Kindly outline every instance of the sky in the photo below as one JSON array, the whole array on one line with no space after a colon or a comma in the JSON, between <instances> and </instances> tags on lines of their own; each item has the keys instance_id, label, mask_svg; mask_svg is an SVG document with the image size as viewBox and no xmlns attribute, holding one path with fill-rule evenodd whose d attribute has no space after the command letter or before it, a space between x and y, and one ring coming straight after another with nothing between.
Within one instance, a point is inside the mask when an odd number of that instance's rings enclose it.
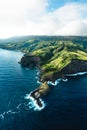
<instances>
[{"instance_id":1,"label":"sky","mask_svg":"<svg viewBox=\"0 0 87 130\"><path fill-rule=\"evenodd\" d=\"M87 36L87 0L0 0L0 38L6 38L16 36L35 35L46 35L71 36L75 35L76 36L80 35L83 36Z\"/></svg>"}]
</instances>

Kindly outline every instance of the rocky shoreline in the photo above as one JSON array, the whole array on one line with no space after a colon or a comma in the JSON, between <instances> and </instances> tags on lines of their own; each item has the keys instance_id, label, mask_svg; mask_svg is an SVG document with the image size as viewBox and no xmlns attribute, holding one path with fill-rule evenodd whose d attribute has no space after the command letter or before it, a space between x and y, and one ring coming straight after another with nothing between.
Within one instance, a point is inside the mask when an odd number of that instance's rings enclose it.
<instances>
[{"instance_id":1,"label":"rocky shoreline","mask_svg":"<svg viewBox=\"0 0 87 130\"><path fill-rule=\"evenodd\" d=\"M36 67L34 66L38 67L39 71L40 71L39 78L40 82L42 83L38 88L34 90L30 93L30 97L34 99L36 103L39 107L39 108L43 108L43 105L40 99L40 98L48 93L50 89L49 85L55 85L53 86L58 85L56 84L60 81L59 80L67 81L67 78L65 77L75 75L77 74L78 76L80 72L80 75L84 73L85 75L87 71L87 61L74 59L75 60L73 60L65 67L60 71L57 71L51 75L48 76L43 79L44 71L42 69L40 63L41 65L41 58L37 56L31 55L24 55L21 59L20 64L25 67L29 68Z\"/></svg>"},{"instance_id":2,"label":"rocky shoreline","mask_svg":"<svg viewBox=\"0 0 87 130\"><path fill-rule=\"evenodd\" d=\"M48 75L49 76L47 76L43 78L42 78L44 74L44 69L43 71L40 64L41 62L41 58L38 56L30 55L26 56L28 55L24 55L21 59L20 64L25 67L31 68L36 66L37 67L38 67L40 72L39 79L40 81L44 83L46 81L50 81L55 82L56 80L61 78L61 79L65 80L66 79L66 75L69 75L81 72L87 72L87 61L83 60L74 59L65 67L60 71L55 70L57 71L56 72Z\"/></svg>"},{"instance_id":3,"label":"rocky shoreline","mask_svg":"<svg viewBox=\"0 0 87 130\"><path fill-rule=\"evenodd\" d=\"M50 91L50 87L48 86L47 82L42 83L37 89L36 89L30 93L30 95L36 102L36 103L40 108L44 106L43 105L40 99L41 97L45 95Z\"/></svg>"}]
</instances>

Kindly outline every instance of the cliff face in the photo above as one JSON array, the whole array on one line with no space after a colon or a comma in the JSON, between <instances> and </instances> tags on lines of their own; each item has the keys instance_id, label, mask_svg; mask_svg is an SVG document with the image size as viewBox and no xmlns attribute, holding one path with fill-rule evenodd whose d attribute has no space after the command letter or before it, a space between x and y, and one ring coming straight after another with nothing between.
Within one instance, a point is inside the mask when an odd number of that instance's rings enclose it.
<instances>
[{"instance_id":1,"label":"cliff face","mask_svg":"<svg viewBox=\"0 0 87 130\"><path fill-rule=\"evenodd\" d=\"M32 67L36 66L39 67L41 73L40 74L40 81L44 82L45 81L53 81L53 83L56 79L60 78L64 79L66 74L74 74L79 72L83 72L87 71L87 61L83 60L80 60L76 59L72 60L69 64L60 71L57 69L56 72L52 71L52 73L47 73L49 74L45 75L46 73L46 69L45 71L43 70L42 69L40 65L41 60L40 57L36 56L25 56L21 58L21 64L26 67Z\"/></svg>"},{"instance_id":2,"label":"cliff face","mask_svg":"<svg viewBox=\"0 0 87 130\"><path fill-rule=\"evenodd\" d=\"M68 74L74 74L80 72L87 72L87 61L79 60L72 60L71 63L70 63L60 71L57 71L53 73L46 76L44 76L44 71L41 75L40 80L44 82L45 81L53 81L53 82L59 78L65 79L65 76Z\"/></svg>"},{"instance_id":3,"label":"cliff face","mask_svg":"<svg viewBox=\"0 0 87 130\"><path fill-rule=\"evenodd\" d=\"M36 66L39 67L40 63L40 57L32 55L27 55L29 56L26 55L22 57L20 62L22 66L28 67L32 67Z\"/></svg>"},{"instance_id":4,"label":"cliff face","mask_svg":"<svg viewBox=\"0 0 87 130\"><path fill-rule=\"evenodd\" d=\"M65 74L74 74L79 72L83 72L87 71L87 61L79 60L72 60L71 63L64 68L62 69L62 73Z\"/></svg>"},{"instance_id":5,"label":"cliff face","mask_svg":"<svg viewBox=\"0 0 87 130\"><path fill-rule=\"evenodd\" d=\"M21 60L21 64L26 67L32 67L37 66L40 70L40 79L43 83L45 81L49 81L49 80L54 82L55 80L59 78L63 78L64 79L66 74L74 74L74 73L87 71L87 52L85 48L84 50L84 46L77 44L75 44L69 41L60 41L58 42L51 42L53 43L49 44L49 47L45 45L42 41L42 44L41 42L39 46L40 47L36 46L35 51L34 49L31 53L27 53L29 54L23 56ZM41 48L40 46L41 44ZM42 46L43 44L43 48Z\"/></svg>"}]
</instances>

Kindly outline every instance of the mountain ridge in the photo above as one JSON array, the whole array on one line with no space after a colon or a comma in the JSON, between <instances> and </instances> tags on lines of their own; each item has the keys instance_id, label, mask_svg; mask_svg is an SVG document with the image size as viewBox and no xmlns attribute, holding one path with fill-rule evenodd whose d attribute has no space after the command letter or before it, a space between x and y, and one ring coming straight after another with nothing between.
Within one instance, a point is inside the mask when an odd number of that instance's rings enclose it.
<instances>
[{"instance_id":1,"label":"mountain ridge","mask_svg":"<svg viewBox=\"0 0 87 130\"><path fill-rule=\"evenodd\" d=\"M86 47L87 41L87 37L83 37L79 36L78 37L70 36L66 37L60 36L59 37L55 36L30 36L27 40L22 38L17 39L17 41L9 41L8 39L8 42L3 44L3 43L0 42L0 47L6 49L14 50L18 50L23 52L26 54L22 57L21 62L21 64L26 67L32 67L37 66L40 70L40 80L44 82L49 80L54 81L58 78L64 78L65 76L65 74L70 74L82 71L87 71L87 50L87 45ZM76 69L72 69L72 67L76 67ZM78 66L80 65L80 69L77 68L79 68ZM67 73L65 73L66 71L67 69Z\"/></svg>"}]
</instances>

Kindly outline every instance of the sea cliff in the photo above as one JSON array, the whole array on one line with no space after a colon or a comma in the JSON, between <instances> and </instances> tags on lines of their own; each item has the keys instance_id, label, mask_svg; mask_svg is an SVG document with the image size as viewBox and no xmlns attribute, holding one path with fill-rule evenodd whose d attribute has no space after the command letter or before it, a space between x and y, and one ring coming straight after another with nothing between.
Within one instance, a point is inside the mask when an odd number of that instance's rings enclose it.
<instances>
[{"instance_id":1,"label":"sea cliff","mask_svg":"<svg viewBox=\"0 0 87 130\"><path fill-rule=\"evenodd\" d=\"M25 67L30 68L36 67L39 68L40 73L39 75L39 79L42 83L43 81L42 85L30 93L30 96L33 97L37 105L38 104L41 108L43 105L40 99L40 98L49 92L49 87L47 83L47 81L51 81L54 82L58 79L62 79L65 80L67 75L72 75L76 73L78 73L87 72L87 37L68 37L46 36L32 36L30 37L21 38L13 39L9 39L2 42L1 40L0 43L0 47L4 49L15 50L21 51L21 52L25 53L23 57L21 58L20 63L21 65Z\"/></svg>"},{"instance_id":2,"label":"sea cliff","mask_svg":"<svg viewBox=\"0 0 87 130\"><path fill-rule=\"evenodd\" d=\"M39 77L40 81L44 82L45 81L50 81L54 82L56 79L60 78L65 79L65 75L70 74L74 74L80 72L86 72L87 70L87 53L84 49L83 46L81 46L77 44L69 43L63 42L62 44L58 44L61 46L52 47L50 51L50 49L47 49L42 48L42 50L37 50L32 52L32 53L25 55L22 57L20 62L22 66L29 67L33 67L35 66L39 68L40 72L40 73ZM50 48L50 46L48 47Z\"/></svg>"}]
</instances>

